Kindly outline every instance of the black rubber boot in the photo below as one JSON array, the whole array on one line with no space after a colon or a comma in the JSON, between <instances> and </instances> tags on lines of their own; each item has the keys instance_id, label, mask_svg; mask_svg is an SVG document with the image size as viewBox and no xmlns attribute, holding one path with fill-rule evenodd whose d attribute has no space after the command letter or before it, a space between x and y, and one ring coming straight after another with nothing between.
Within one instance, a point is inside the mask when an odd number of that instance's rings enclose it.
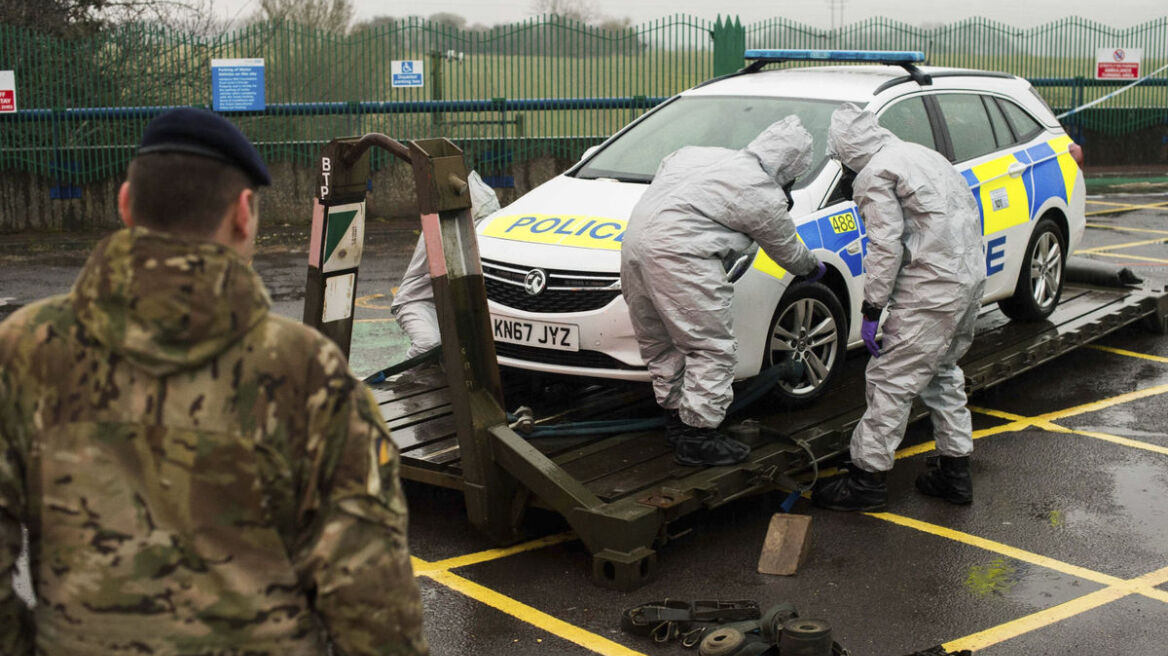
<instances>
[{"instance_id":1,"label":"black rubber boot","mask_svg":"<svg viewBox=\"0 0 1168 656\"><path fill-rule=\"evenodd\" d=\"M671 448L675 448L682 435L689 428L680 418L679 411L675 409L665 409L665 424L664 426L666 442Z\"/></svg>"},{"instance_id":2,"label":"black rubber boot","mask_svg":"<svg viewBox=\"0 0 1168 656\"><path fill-rule=\"evenodd\" d=\"M750 446L722 434L713 428L698 428L688 427L676 444L674 459L678 464L685 466L715 466L735 464L743 462L750 456Z\"/></svg>"},{"instance_id":3,"label":"black rubber boot","mask_svg":"<svg viewBox=\"0 0 1168 656\"><path fill-rule=\"evenodd\" d=\"M886 476L885 472L868 472L853 466L845 474L820 484L814 491L811 498L814 505L823 508L841 511L871 511L883 509L886 505L887 497Z\"/></svg>"},{"instance_id":4,"label":"black rubber boot","mask_svg":"<svg viewBox=\"0 0 1168 656\"><path fill-rule=\"evenodd\" d=\"M927 495L941 498L950 503L961 505L969 505L973 499L972 479L969 468L969 457L932 456L926 459L926 471L916 478L916 486L920 492Z\"/></svg>"}]
</instances>

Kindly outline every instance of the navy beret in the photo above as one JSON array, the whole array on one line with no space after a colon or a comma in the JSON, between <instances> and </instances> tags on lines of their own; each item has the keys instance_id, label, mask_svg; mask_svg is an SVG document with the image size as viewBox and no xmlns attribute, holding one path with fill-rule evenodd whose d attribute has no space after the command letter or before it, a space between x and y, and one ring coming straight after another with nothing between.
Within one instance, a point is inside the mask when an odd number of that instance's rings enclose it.
<instances>
[{"instance_id":1,"label":"navy beret","mask_svg":"<svg viewBox=\"0 0 1168 656\"><path fill-rule=\"evenodd\" d=\"M179 108L159 115L149 123L143 133L137 154L142 155L158 153L184 153L216 159L234 166L243 171L255 186L271 185L270 174L258 151L242 132L226 119L212 112L193 108Z\"/></svg>"}]
</instances>

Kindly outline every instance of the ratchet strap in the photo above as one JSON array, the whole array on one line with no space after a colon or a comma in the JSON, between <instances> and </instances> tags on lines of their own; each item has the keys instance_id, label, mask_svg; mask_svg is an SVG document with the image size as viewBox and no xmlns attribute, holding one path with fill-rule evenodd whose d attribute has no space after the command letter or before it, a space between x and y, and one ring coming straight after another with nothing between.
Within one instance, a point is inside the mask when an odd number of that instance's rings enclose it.
<instances>
[{"instance_id":1,"label":"ratchet strap","mask_svg":"<svg viewBox=\"0 0 1168 656\"><path fill-rule=\"evenodd\" d=\"M655 642L663 644L678 639L684 647L691 648L700 645L699 653L723 656L777 656L784 624L799 616L795 606L789 602L773 605L762 613L757 602L749 600L731 601L701 600L692 602L667 599L651 602L625 609L621 613L621 630L629 633L649 637ZM850 656L850 652L837 643L832 642L832 656ZM935 656L930 653L921 652L919 656ZM936 656L946 656L943 652Z\"/></svg>"}]
</instances>

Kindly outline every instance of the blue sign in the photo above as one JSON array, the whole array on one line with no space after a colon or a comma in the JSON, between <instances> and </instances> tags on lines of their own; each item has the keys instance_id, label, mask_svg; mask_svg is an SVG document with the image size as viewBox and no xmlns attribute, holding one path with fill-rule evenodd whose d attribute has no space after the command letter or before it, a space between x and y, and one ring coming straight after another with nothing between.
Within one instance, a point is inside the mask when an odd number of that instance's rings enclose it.
<instances>
[{"instance_id":1,"label":"blue sign","mask_svg":"<svg viewBox=\"0 0 1168 656\"><path fill-rule=\"evenodd\" d=\"M391 63L391 83L392 87L422 87L424 84L424 62L421 60L393 60Z\"/></svg>"},{"instance_id":2,"label":"blue sign","mask_svg":"<svg viewBox=\"0 0 1168 656\"><path fill-rule=\"evenodd\" d=\"M264 72L264 59L211 59L213 107L215 111L261 111L265 109Z\"/></svg>"}]
</instances>

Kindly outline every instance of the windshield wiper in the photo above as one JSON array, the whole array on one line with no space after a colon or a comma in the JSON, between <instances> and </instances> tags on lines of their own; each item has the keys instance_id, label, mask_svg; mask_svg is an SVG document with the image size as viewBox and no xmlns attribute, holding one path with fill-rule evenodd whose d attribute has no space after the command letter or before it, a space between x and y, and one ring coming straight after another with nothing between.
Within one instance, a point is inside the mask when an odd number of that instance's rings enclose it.
<instances>
[{"instance_id":1,"label":"windshield wiper","mask_svg":"<svg viewBox=\"0 0 1168 656\"><path fill-rule=\"evenodd\" d=\"M603 173L589 172L588 174L580 173L575 176L581 179L587 179L591 180L600 179L610 179L625 183L647 184L652 182L653 176L627 175L611 174Z\"/></svg>"}]
</instances>

